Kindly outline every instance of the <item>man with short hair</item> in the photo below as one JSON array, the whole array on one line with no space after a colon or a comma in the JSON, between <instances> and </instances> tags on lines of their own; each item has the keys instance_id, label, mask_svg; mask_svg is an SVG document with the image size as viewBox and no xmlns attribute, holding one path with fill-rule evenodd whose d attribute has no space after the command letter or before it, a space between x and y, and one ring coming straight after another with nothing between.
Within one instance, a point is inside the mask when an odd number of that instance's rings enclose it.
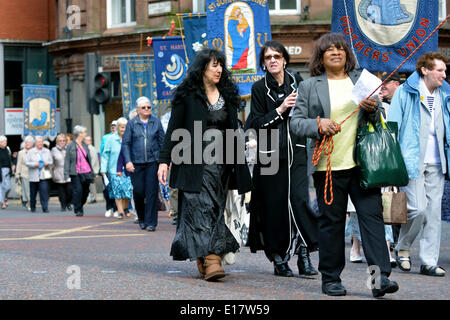
<instances>
[{"instance_id":1,"label":"man with short hair","mask_svg":"<svg viewBox=\"0 0 450 320\"><path fill-rule=\"evenodd\" d=\"M148 231L155 231L157 224L157 210L158 192L159 188L157 176L159 153L163 143L164 137L164 131L161 122L157 117L152 115L150 100L146 97L139 97L136 102L137 116L127 122L127 126L122 141L122 150L126 166L126 170L131 173L131 179L133 187L133 196L135 204L135 208L139 219L139 227Z\"/></svg>"},{"instance_id":2,"label":"man with short hair","mask_svg":"<svg viewBox=\"0 0 450 320\"><path fill-rule=\"evenodd\" d=\"M450 167L450 151L448 145L450 138L450 88L446 80L446 58L439 53L430 52L419 57L416 66L416 71L396 90L391 103L388 120L397 122L399 130L398 137L410 180L408 185L403 189L407 192L408 210L408 219L406 224L402 225L396 249L398 267L403 271L411 271L410 248L416 238L421 234L419 254L421 261L420 274L432 276L445 276L445 270L438 265L441 230L441 204L445 177Z\"/></svg>"},{"instance_id":3,"label":"man with short hair","mask_svg":"<svg viewBox=\"0 0 450 320\"><path fill-rule=\"evenodd\" d=\"M388 80L388 81L381 86L380 95L381 99L382 97L383 106L385 110L386 115L387 115L389 110L391 101L396 90L401 84L401 79L399 74L398 73L394 73ZM389 75L391 73L386 73L382 76L381 80L384 82Z\"/></svg>"}]
</instances>

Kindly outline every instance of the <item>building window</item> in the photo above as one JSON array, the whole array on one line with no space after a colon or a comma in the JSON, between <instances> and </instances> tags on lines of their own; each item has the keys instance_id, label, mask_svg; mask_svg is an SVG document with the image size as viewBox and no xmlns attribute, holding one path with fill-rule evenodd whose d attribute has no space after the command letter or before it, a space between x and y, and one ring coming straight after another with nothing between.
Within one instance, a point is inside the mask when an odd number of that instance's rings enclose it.
<instances>
[{"instance_id":1,"label":"building window","mask_svg":"<svg viewBox=\"0 0 450 320\"><path fill-rule=\"evenodd\" d=\"M269 5L269 11L271 15L297 15L301 13L301 1L299 0L270 0L268 1Z\"/></svg>"},{"instance_id":2,"label":"building window","mask_svg":"<svg viewBox=\"0 0 450 320\"><path fill-rule=\"evenodd\" d=\"M439 21L443 21L445 19L447 15L446 6L446 1L442 0L439 0Z\"/></svg>"},{"instance_id":3,"label":"building window","mask_svg":"<svg viewBox=\"0 0 450 320\"><path fill-rule=\"evenodd\" d=\"M108 29L113 28L132 26L136 25L136 0L107 0L107 25Z\"/></svg>"},{"instance_id":4,"label":"building window","mask_svg":"<svg viewBox=\"0 0 450 320\"><path fill-rule=\"evenodd\" d=\"M193 13L202 13L206 12L206 0L193 0Z\"/></svg>"}]
</instances>

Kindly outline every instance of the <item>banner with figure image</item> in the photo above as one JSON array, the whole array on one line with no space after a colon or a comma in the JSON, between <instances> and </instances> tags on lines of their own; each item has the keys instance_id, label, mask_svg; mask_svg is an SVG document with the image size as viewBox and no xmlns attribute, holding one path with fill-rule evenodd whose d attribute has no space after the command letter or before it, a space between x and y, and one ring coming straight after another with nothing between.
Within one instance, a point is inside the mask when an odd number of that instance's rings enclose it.
<instances>
[{"instance_id":1,"label":"banner with figure image","mask_svg":"<svg viewBox=\"0 0 450 320\"><path fill-rule=\"evenodd\" d=\"M208 42L209 46L223 51L226 57L227 68L233 75L233 79L238 86L240 95L245 96L250 94L252 85L264 76L264 71L260 68L258 59L261 48L265 42L271 40L271 32L268 2L267 0L256 1L252 0L234 1L225 1L209 0L207 4L207 26Z\"/></svg>"},{"instance_id":2,"label":"banner with figure image","mask_svg":"<svg viewBox=\"0 0 450 320\"><path fill-rule=\"evenodd\" d=\"M184 35L185 37L184 42L186 50L186 62L189 67L193 63L196 53L205 47L208 47L207 30L207 19L206 14L183 14L182 18L183 24Z\"/></svg>"},{"instance_id":3,"label":"banner with figure image","mask_svg":"<svg viewBox=\"0 0 450 320\"><path fill-rule=\"evenodd\" d=\"M152 55L131 55L129 56L119 56L121 82L122 96L123 112L126 118L130 111L136 108L136 101L139 97L144 96L148 97L153 102L156 98L154 71L154 61ZM156 114L157 114L157 110L151 110Z\"/></svg>"},{"instance_id":4,"label":"banner with figure image","mask_svg":"<svg viewBox=\"0 0 450 320\"><path fill-rule=\"evenodd\" d=\"M23 89L24 113L24 137L30 134L34 136L42 136L51 140L55 140L57 133L56 118L57 88L56 86L36 85L22 85Z\"/></svg>"},{"instance_id":5,"label":"banner with figure image","mask_svg":"<svg viewBox=\"0 0 450 320\"><path fill-rule=\"evenodd\" d=\"M185 60L185 50L181 36L175 36L173 37L157 37L152 39L155 62L155 72L156 82L157 98L159 103L169 103L173 98L176 87L182 82L187 72L187 68Z\"/></svg>"},{"instance_id":6,"label":"banner with figure image","mask_svg":"<svg viewBox=\"0 0 450 320\"><path fill-rule=\"evenodd\" d=\"M402 63L405 59L438 25L439 1L421 0L333 0L332 19L332 32L340 32L345 34L349 43L353 48L360 66L370 71L392 71ZM418 57L427 52L438 50L438 34L437 32L416 52L414 57L407 62L400 68L398 72L413 72Z\"/></svg>"}]
</instances>

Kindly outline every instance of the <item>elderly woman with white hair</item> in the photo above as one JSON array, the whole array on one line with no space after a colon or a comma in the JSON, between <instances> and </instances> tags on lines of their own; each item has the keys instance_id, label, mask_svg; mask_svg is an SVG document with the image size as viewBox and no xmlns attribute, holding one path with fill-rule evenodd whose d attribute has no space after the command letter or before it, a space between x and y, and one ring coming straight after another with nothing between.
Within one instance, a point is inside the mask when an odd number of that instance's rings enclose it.
<instances>
[{"instance_id":1,"label":"elderly woman with white hair","mask_svg":"<svg viewBox=\"0 0 450 320\"><path fill-rule=\"evenodd\" d=\"M10 177L12 170L11 152L7 146L7 140L6 136L2 135L0 137L0 171L1 169L0 176L0 201L3 209L7 208L7 194L11 188Z\"/></svg>"},{"instance_id":2,"label":"elderly woman with white hair","mask_svg":"<svg viewBox=\"0 0 450 320\"><path fill-rule=\"evenodd\" d=\"M40 136L36 136L35 141L35 146L27 154L25 160L25 164L28 168L30 189L30 202L31 212L36 212L36 197L39 190L40 202L44 213L48 213L49 187L48 181L51 177L51 173L50 169L53 164L53 159L50 152L51 151L44 147L44 138Z\"/></svg>"},{"instance_id":3,"label":"elderly woman with white hair","mask_svg":"<svg viewBox=\"0 0 450 320\"><path fill-rule=\"evenodd\" d=\"M159 153L163 143L164 137L164 131L160 120L151 114L151 101L146 97L140 97L136 103L138 115L128 122L122 141L122 150L126 166L126 170L131 173L131 179L133 187L133 195L140 228L149 231L155 231L157 224L157 206L159 185L157 175Z\"/></svg>"},{"instance_id":4,"label":"elderly woman with white hair","mask_svg":"<svg viewBox=\"0 0 450 320\"><path fill-rule=\"evenodd\" d=\"M64 179L64 167L65 161L67 140L66 135L61 133L56 138L56 146L51 149L51 153L54 161L53 170L53 181L57 188L58 192L58 196L60 203L61 207L61 211L72 210L71 204L72 202L72 193L71 186L68 179Z\"/></svg>"},{"instance_id":5,"label":"elderly woman with white hair","mask_svg":"<svg viewBox=\"0 0 450 320\"><path fill-rule=\"evenodd\" d=\"M115 199L117 210L117 215L114 216L120 219L124 218L125 213L129 217L128 208L129 202L132 197L132 189L131 180L129 176L123 174L123 167L118 169L118 162L122 144L122 139L128 122L126 118L122 117L117 120L116 132L106 141L105 146L101 155L101 165L100 172L103 177L106 173L111 183L111 187L109 190L109 195L111 199Z\"/></svg>"},{"instance_id":6,"label":"elderly woman with white hair","mask_svg":"<svg viewBox=\"0 0 450 320\"><path fill-rule=\"evenodd\" d=\"M34 137L30 135L25 137L23 144L23 148L19 151L15 176L16 180L20 181L22 192L21 197L22 195L22 207L30 209L29 205L30 197L29 171L25 163L26 156L31 148L33 148L35 141Z\"/></svg>"},{"instance_id":7,"label":"elderly woman with white hair","mask_svg":"<svg viewBox=\"0 0 450 320\"><path fill-rule=\"evenodd\" d=\"M72 202L74 209L75 216L83 216L84 212L83 207L87 200L89 193L89 187L94 179L89 149L84 140L87 134L87 128L78 125L74 127L74 141L67 145L64 166L64 179L71 182L72 192Z\"/></svg>"}]
</instances>

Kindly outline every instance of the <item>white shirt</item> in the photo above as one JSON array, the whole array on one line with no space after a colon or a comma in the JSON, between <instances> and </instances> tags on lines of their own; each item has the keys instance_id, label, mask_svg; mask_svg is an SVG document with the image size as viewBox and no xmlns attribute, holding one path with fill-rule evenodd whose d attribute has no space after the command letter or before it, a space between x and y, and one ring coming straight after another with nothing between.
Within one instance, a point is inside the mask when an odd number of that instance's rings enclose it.
<instances>
[{"instance_id":1,"label":"white shirt","mask_svg":"<svg viewBox=\"0 0 450 320\"><path fill-rule=\"evenodd\" d=\"M434 91L432 95L426 85L422 77L419 82L419 89L421 98L421 102L427 109L431 115L431 120L429 128L429 131L425 154L424 163L429 164L439 164L441 163L439 151L438 142L436 135L435 122L435 111L437 107L441 107L440 103L439 90L437 87Z\"/></svg>"}]
</instances>

